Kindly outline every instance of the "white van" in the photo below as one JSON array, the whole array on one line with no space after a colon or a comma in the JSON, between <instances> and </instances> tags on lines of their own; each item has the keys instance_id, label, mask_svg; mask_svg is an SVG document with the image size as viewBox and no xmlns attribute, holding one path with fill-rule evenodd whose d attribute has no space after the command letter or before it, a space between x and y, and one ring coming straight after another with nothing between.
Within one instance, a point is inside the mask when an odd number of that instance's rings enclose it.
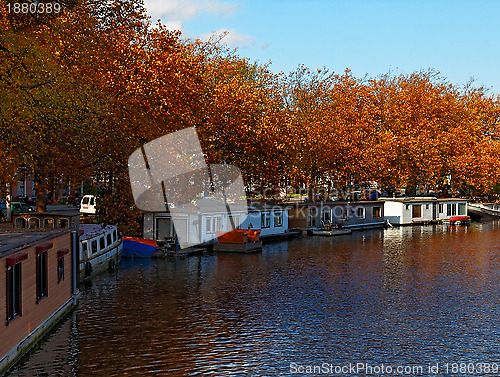
<instances>
[{"instance_id":1,"label":"white van","mask_svg":"<svg viewBox=\"0 0 500 377\"><path fill-rule=\"evenodd\" d=\"M80 213L84 214L95 215L96 213L96 197L93 195L85 195L82 199L80 207Z\"/></svg>"}]
</instances>

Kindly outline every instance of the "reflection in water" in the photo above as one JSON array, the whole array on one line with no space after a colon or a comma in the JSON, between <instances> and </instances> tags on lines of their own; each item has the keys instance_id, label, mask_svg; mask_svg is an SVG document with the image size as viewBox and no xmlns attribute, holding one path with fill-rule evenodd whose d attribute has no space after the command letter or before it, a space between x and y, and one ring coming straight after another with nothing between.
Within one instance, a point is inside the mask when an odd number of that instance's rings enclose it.
<instances>
[{"instance_id":1,"label":"reflection in water","mask_svg":"<svg viewBox=\"0 0 500 377\"><path fill-rule=\"evenodd\" d=\"M289 374L292 361L304 365L363 363L419 364L474 361L495 362L500 350L500 334L496 324L500 318L499 300L500 294L500 228L498 222L463 227L429 226L355 232L351 235L330 238L310 237L265 245L262 254L219 254L179 259L126 262L116 275L104 275L84 288L79 308L35 354L13 374L21 376L46 375L116 376L154 374L173 376L198 375L257 375L268 376Z\"/></svg>"}]
</instances>

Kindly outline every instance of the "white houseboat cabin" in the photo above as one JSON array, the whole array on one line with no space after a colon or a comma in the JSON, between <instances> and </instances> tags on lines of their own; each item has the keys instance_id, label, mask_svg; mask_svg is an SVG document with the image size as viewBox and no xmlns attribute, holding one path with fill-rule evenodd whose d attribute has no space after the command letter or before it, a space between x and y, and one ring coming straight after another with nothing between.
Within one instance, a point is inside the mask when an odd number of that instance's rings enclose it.
<instances>
[{"instance_id":1,"label":"white houseboat cabin","mask_svg":"<svg viewBox=\"0 0 500 377\"><path fill-rule=\"evenodd\" d=\"M181 232L187 235L188 242L192 245L210 244L215 240L217 232L222 231L229 231L233 229L232 224L234 228L245 229L260 229L263 238L285 234L288 228L288 212L282 208L277 206L275 207L265 207L259 208L253 207L249 207L248 212L234 212L229 215L227 212L194 213L188 213L180 217L179 221L175 220L182 227ZM157 212L159 213L144 212L143 238L148 239L152 239L158 241L173 241L175 237L175 232L174 223L170 213L166 212Z\"/></svg>"},{"instance_id":2,"label":"white houseboat cabin","mask_svg":"<svg viewBox=\"0 0 500 377\"><path fill-rule=\"evenodd\" d=\"M406 197L404 198L394 198L384 199L384 209L385 217L391 224L402 225L406 225L420 223L439 222L448 220L452 217L459 216L467 216L467 199L451 198L440 199L433 197Z\"/></svg>"}]
</instances>

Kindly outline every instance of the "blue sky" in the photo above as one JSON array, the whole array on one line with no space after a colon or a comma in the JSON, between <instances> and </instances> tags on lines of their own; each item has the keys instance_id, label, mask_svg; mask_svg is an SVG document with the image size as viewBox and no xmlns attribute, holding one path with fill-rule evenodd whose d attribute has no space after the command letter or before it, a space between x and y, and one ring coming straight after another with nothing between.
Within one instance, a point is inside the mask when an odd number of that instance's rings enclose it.
<instances>
[{"instance_id":1,"label":"blue sky","mask_svg":"<svg viewBox=\"0 0 500 377\"><path fill-rule=\"evenodd\" d=\"M390 71L397 73L408 73L430 68L437 70L453 84L462 85L474 77L475 85L490 88L489 94L500 94L500 75L498 70L500 59L500 1L494 0L456 1L448 0L329 0L144 0L153 22L160 18L169 28L181 30L185 37L206 39L215 33L229 32L223 40L231 47L236 48L239 55L263 63L271 62L270 69L275 72L292 72L300 63L312 69L326 68L339 74L348 68L358 77L375 77Z\"/></svg>"}]
</instances>

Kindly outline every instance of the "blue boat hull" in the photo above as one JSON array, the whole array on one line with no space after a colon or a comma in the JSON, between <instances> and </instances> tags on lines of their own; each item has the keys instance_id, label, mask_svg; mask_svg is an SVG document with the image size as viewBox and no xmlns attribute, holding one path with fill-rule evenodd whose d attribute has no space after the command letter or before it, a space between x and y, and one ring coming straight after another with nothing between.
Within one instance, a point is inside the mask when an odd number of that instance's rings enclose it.
<instances>
[{"instance_id":1,"label":"blue boat hull","mask_svg":"<svg viewBox=\"0 0 500 377\"><path fill-rule=\"evenodd\" d=\"M136 241L123 238L123 247L122 258L151 258L154 252L160 248L154 246L143 243Z\"/></svg>"}]
</instances>

